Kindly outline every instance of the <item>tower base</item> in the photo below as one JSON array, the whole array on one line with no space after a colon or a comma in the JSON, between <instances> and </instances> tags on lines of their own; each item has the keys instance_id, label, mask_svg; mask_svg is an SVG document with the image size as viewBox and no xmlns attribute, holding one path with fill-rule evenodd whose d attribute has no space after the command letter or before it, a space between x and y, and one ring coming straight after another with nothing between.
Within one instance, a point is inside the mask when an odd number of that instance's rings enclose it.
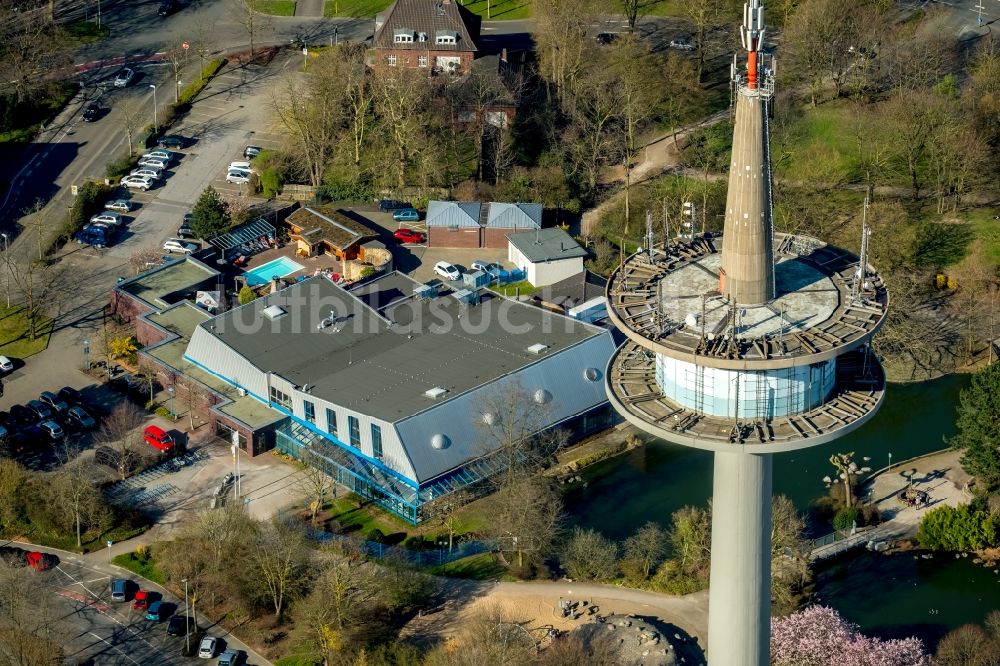
<instances>
[{"instance_id":1,"label":"tower base","mask_svg":"<svg viewBox=\"0 0 1000 666\"><path fill-rule=\"evenodd\" d=\"M708 655L709 666L769 666L770 604L772 455L716 451L714 461L714 477L712 507L711 571L709 599Z\"/></svg>"}]
</instances>

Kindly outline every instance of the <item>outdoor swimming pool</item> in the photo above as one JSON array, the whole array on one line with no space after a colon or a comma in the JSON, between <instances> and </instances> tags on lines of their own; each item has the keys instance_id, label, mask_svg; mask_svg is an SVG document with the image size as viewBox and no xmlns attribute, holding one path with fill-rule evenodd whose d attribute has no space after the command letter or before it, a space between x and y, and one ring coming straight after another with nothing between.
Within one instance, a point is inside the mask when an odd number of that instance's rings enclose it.
<instances>
[{"instance_id":1,"label":"outdoor swimming pool","mask_svg":"<svg viewBox=\"0 0 1000 666\"><path fill-rule=\"evenodd\" d=\"M298 271L303 270L303 266L288 257L281 257L246 272L244 275L249 286L255 286L265 284L275 277L282 277Z\"/></svg>"}]
</instances>

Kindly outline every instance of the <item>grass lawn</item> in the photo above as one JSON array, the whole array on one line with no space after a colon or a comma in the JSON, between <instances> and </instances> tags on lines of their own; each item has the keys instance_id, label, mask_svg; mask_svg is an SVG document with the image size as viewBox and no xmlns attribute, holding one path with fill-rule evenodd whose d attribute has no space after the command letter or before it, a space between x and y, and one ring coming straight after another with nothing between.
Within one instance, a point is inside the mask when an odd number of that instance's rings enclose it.
<instances>
[{"instance_id":1,"label":"grass lawn","mask_svg":"<svg viewBox=\"0 0 1000 666\"><path fill-rule=\"evenodd\" d=\"M296 0L258 0L257 7L261 13L278 16L294 16L296 7Z\"/></svg>"},{"instance_id":2,"label":"grass lawn","mask_svg":"<svg viewBox=\"0 0 1000 666\"><path fill-rule=\"evenodd\" d=\"M678 4L664 0L647 0L643 5L640 11L640 16L657 16L661 17L670 16L682 16L683 14ZM621 12L621 8L620 3L617 3L614 11Z\"/></svg>"},{"instance_id":3,"label":"grass lawn","mask_svg":"<svg viewBox=\"0 0 1000 666\"><path fill-rule=\"evenodd\" d=\"M77 20L63 25L63 29L70 41L76 45L91 44L102 40L109 36L111 30L106 26L98 27L95 21Z\"/></svg>"},{"instance_id":4,"label":"grass lawn","mask_svg":"<svg viewBox=\"0 0 1000 666\"><path fill-rule=\"evenodd\" d=\"M509 20L529 18L532 14L532 0L465 0L465 8L486 19L487 15L487 1L489 5L490 20ZM324 16L330 17L335 16L367 18L372 18L387 7L393 0L326 0L325 5Z\"/></svg>"},{"instance_id":5,"label":"grass lawn","mask_svg":"<svg viewBox=\"0 0 1000 666\"><path fill-rule=\"evenodd\" d=\"M28 333L28 323L23 310L16 306L9 309L0 305L0 355L21 359L31 356L43 350L47 347L52 328L52 320L48 318L41 318L38 324L39 333L34 341L30 340Z\"/></svg>"},{"instance_id":6,"label":"grass lawn","mask_svg":"<svg viewBox=\"0 0 1000 666\"><path fill-rule=\"evenodd\" d=\"M538 289L525 280L518 282L512 283L505 285L491 287L492 290L504 296L513 297L518 293L523 296L527 295L531 295L538 291Z\"/></svg>"},{"instance_id":7,"label":"grass lawn","mask_svg":"<svg viewBox=\"0 0 1000 666\"><path fill-rule=\"evenodd\" d=\"M856 138L852 130L856 113L847 102L830 102L814 108L806 109L803 114L783 130L772 135L772 158L777 176L794 180L831 183L857 180L859 176Z\"/></svg>"},{"instance_id":8,"label":"grass lawn","mask_svg":"<svg viewBox=\"0 0 1000 666\"><path fill-rule=\"evenodd\" d=\"M487 20L512 20L528 18L532 16L532 0L465 0L465 8ZM489 18L487 18L487 8L489 8Z\"/></svg>"},{"instance_id":9,"label":"grass lawn","mask_svg":"<svg viewBox=\"0 0 1000 666\"><path fill-rule=\"evenodd\" d=\"M390 4L392 0L326 0L325 4L324 15L328 17L336 16L366 18L373 18L376 14L384 9Z\"/></svg>"},{"instance_id":10,"label":"grass lawn","mask_svg":"<svg viewBox=\"0 0 1000 666\"><path fill-rule=\"evenodd\" d=\"M354 495L336 499L328 505L325 513L339 524L343 532L357 538L364 539L370 530L377 528L386 536L396 535L399 543L408 535L417 531L413 526L381 509L374 505L361 506L362 499Z\"/></svg>"},{"instance_id":11,"label":"grass lawn","mask_svg":"<svg viewBox=\"0 0 1000 666\"><path fill-rule=\"evenodd\" d=\"M957 216L964 219L972 226L974 237L982 243L982 249L986 257L996 264L1000 264L1000 221L993 218L1000 213L1000 209L990 208L983 208L964 211Z\"/></svg>"},{"instance_id":12,"label":"grass lawn","mask_svg":"<svg viewBox=\"0 0 1000 666\"><path fill-rule=\"evenodd\" d=\"M113 563L161 585L163 585L166 581L164 574L157 569L155 565L155 561L150 557L141 557L134 552L124 553L113 558Z\"/></svg>"},{"instance_id":13,"label":"grass lawn","mask_svg":"<svg viewBox=\"0 0 1000 666\"><path fill-rule=\"evenodd\" d=\"M504 567L497 563L492 553L480 553L428 569L431 574L456 578L478 580L490 580L499 579L512 581L517 579L509 575Z\"/></svg>"}]
</instances>

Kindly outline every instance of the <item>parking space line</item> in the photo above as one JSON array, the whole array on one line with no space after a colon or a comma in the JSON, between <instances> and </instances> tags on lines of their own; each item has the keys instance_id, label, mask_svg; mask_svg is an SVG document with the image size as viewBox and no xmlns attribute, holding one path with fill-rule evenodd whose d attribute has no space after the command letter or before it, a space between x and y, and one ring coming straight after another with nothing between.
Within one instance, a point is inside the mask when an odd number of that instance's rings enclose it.
<instances>
[{"instance_id":1,"label":"parking space line","mask_svg":"<svg viewBox=\"0 0 1000 666\"><path fill-rule=\"evenodd\" d=\"M112 643L106 639L93 632L88 632L88 634L96 638L100 641L106 644L134 664L141 666L141 663L130 656L118 646Z\"/></svg>"}]
</instances>

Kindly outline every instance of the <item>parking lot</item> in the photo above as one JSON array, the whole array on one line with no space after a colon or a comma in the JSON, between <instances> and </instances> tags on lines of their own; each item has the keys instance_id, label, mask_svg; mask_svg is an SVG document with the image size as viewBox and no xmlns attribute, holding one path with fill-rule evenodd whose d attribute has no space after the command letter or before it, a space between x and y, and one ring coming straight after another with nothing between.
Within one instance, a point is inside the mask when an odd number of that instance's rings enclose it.
<instances>
[{"instance_id":1,"label":"parking lot","mask_svg":"<svg viewBox=\"0 0 1000 666\"><path fill-rule=\"evenodd\" d=\"M49 570L32 573L40 597L38 603L60 620L50 629L53 638L62 644L71 663L95 666L171 665L215 663L182 655L186 637L167 635L168 618L175 614L184 616L184 600L176 598L157 587L153 596L162 599L163 619L159 622L145 620L143 610L133 608L134 595L141 587L130 581L127 602L117 602L110 599L110 581L118 577L129 579L129 574L114 567L95 564L74 556L57 555L58 563ZM225 646L228 632L214 625L204 617L199 616L199 629L220 639L220 644ZM192 643L197 635L192 619L191 629ZM252 657L247 664L261 663ZM234 644L234 649L243 646Z\"/></svg>"}]
</instances>

